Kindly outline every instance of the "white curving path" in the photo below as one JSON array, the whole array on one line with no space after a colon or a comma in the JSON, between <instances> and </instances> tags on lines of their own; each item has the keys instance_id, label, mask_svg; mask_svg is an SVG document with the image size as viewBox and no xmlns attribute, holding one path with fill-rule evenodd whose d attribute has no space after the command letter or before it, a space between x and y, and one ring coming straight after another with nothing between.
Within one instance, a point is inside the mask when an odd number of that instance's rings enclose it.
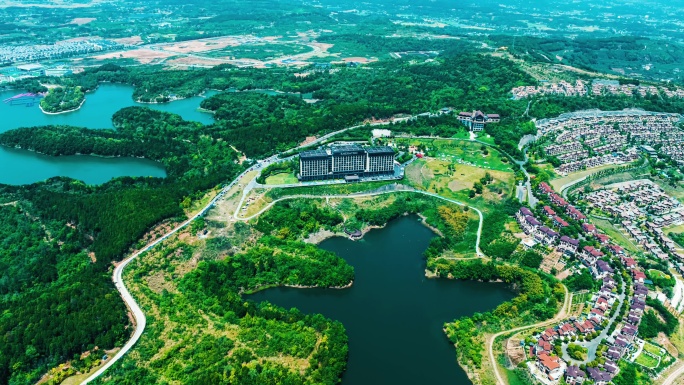
<instances>
[{"instance_id":1,"label":"white curving path","mask_svg":"<svg viewBox=\"0 0 684 385\"><path fill-rule=\"evenodd\" d=\"M128 264L157 245L187 226L196 219L202 216L231 188L248 172L251 171L251 168L242 173L230 184L224 187L219 194L215 197L198 213L193 216L170 231L160 238L147 245L142 249L136 252L118 264L115 269L113 275L113 281L123 300L132 313L136 323L134 333L119 352L118 352L104 365L82 382L81 384L87 384L99 377L108 369L122 358L135 344L141 337L146 325L146 318L143 312L124 284L122 277L123 271Z\"/></svg>"},{"instance_id":2,"label":"white curving path","mask_svg":"<svg viewBox=\"0 0 684 385\"><path fill-rule=\"evenodd\" d=\"M115 268L112 279L123 300L132 313L135 320L135 330L132 336L120 350L100 368L80 384L87 384L98 378L107 370L117 362L135 345L142 335L146 326L146 318L142 310L124 284L122 276L125 268L135 259L170 237L187 226L196 219L202 216L240 180L249 172L277 161L276 156L271 156L258 166L253 166L244 171L229 184L198 213L164 235L122 261ZM248 194L256 185L256 177L245 186L241 199L235 212L234 218L241 221L246 221L260 215L279 201L298 198L342 198L371 196L401 192L411 192L429 196L449 202L463 207L467 207L477 212L479 217L479 222L476 241L476 252L479 257L484 256L480 249L480 241L483 224L483 213L478 209L467 205L461 202L440 196L436 194L414 189L401 189L362 194L316 196L310 195L304 195L285 197L275 200L257 213L247 218L239 218L239 210ZM327 134L308 144L297 146L293 150L300 149L318 144L336 135L359 127L387 125L391 122L380 122L353 126ZM410 118L395 119L392 121L408 120ZM427 113L417 115L417 116L426 115Z\"/></svg>"},{"instance_id":3,"label":"white curving path","mask_svg":"<svg viewBox=\"0 0 684 385\"><path fill-rule=\"evenodd\" d=\"M380 191L365 193L357 193L341 195L306 195L308 194L295 195L279 198L273 201L256 213L248 217L241 218L238 214L244 197L236 209L234 219L241 221L247 221L256 217L262 214L281 201L293 199L319 199L342 198L350 198L374 196L404 192L413 193L429 196L455 204L463 207L467 207L477 212L479 220L476 242L476 252L479 257L484 256L480 249L480 242L483 225L483 214L479 209L469 206L461 202L440 196L436 194L406 187L384 191Z\"/></svg>"}]
</instances>

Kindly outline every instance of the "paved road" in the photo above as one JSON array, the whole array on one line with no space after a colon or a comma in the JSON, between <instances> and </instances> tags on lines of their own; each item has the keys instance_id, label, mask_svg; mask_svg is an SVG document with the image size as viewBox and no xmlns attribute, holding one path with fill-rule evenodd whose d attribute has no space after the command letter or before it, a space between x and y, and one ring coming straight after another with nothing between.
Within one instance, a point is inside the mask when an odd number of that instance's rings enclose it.
<instances>
[{"instance_id":1,"label":"paved road","mask_svg":"<svg viewBox=\"0 0 684 385\"><path fill-rule=\"evenodd\" d=\"M682 382L676 382L678 378L679 377L683 375L684 375L684 365L680 360L680 366L663 380L662 385L672 385L677 384Z\"/></svg>"},{"instance_id":2,"label":"paved road","mask_svg":"<svg viewBox=\"0 0 684 385\"><path fill-rule=\"evenodd\" d=\"M567 362L573 365L578 365L585 364L592 361L596 358L596 351L602 340L608 337L608 333L610 326L608 326L602 330L600 334L595 338L589 341L577 341L572 343L587 348L587 359L583 361L580 361L572 359L567 352L567 347L570 342L564 343L562 345L562 358ZM612 325L616 320L619 315L622 306L627 306L625 303L625 285L623 281L621 293L617 299L619 304L610 320L608 325Z\"/></svg>"},{"instance_id":3,"label":"paved road","mask_svg":"<svg viewBox=\"0 0 684 385\"><path fill-rule=\"evenodd\" d=\"M262 214L281 201L295 199L318 199L345 198L364 197L403 192L407 192L420 194L433 197L439 199L476 211L479 217L479 221L476 242L476 252L478 256L483 256L480 247L480 242L483 225L483 214L479 209L469 206L461 202L440 196L436 194L414 189L403 185L394 185L394 188L383 191L376 191L363 193L359 193L339 195L311 195L305 194L283 197L275 200L253 215L246 217L239 217L239 211L246 194L242 199L235 212L234 219L242 221L247 221L256 217Z\"/></svg>"},{"instance_id":4,"label":"paved road","mask_svg":"<svg viewBox=\"0 0 684 385\"><path fill-rule=\"evenodd\" d=\"M488 337L487 344L489 359L493 369L498 384L503 385L507 385L507 382L503 378L499 370L498 365L495 359L493 351L493 346L494 342L499 336L541 326L546 326L550 324L555 323L566 318L572 302L572 296L565 285L563 285L565 293L565 298L563 306L557 315L553 319L541 322L531 325L525 326L503 331Z\"/></svg>"},{"instance_id":5,"label":"paved road","mask_svg":"<svg viewBox=\"0 0 684 385\"><path fill-rule=\"evenodd\" d=\"M230 184L223 188L221 192L214 198L199 212L160 238L154 241L121 262L115 268L113 276L113 281L123 300L131 311L135 320L135 330L132 336L122 349L103 366L81 383L86 384L96 379L119 360L132 348L142 335L146 325L146 318L143 312L124 284L122 277L123 271L125 267L138 257L164 241L188 225L196 219L202 216L229 190L233 187L236 182L252 169L245 171Z\"/></svg>"},{"instance_id":6,"label":"paved road","mask_svg":"<svg viewBox=\"0 0 684 385\"><path fill-rule=\"evenodd\" d=\"M122 276L124 268L131 262L168 238L187 226L196 219L202 216L240 180L249 172L259 169L279 160L277 156L272 156L259 162L255 165L244 171L229 184L198 213L160 238L154 241L121 262L116 266L112 279L123 300L130 310L135 320L135 330L130 340L124 345L120 351L95 372L81 383L87 384L99 377L108 369L121 359L135 344L141 337L146 325L146 318L141 309L124 284ZM442 197L436 194L418 190L404 190L433 197L472 209L478 213L479 221L476 243L476 251L478 256L484 256L479 247L483 223L483 215L480 210L457 201ZM279 201L296 197L286 197L278 199L256 214L247 218L239 218L239 210L248 194L256 185L256 176L245 187L234 217L239 220L248 220L262 213ZM296 147L295 150L321 143L331 137L349 130L366 126L366 123L333 132L323 136L310 143ZM400 190L366 194L366 196L394 193ZM390 124L389 122L380 122L369 124L373 126ZM322 196L325 197L348 197L348 195L332 196ZM394 119L393 121L406 120L411 118ZM362 194L351 194L355 196L365 196ZM486 145L492 146L486 143L480 142ZM428 113L416 115L421 116Z\"/></svg>"}]
</instances>

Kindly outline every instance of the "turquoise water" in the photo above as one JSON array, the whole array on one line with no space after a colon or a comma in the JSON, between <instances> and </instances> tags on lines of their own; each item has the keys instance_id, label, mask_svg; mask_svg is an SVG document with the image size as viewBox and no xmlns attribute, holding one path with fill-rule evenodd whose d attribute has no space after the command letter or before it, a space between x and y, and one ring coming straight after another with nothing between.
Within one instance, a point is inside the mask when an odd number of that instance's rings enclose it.
<instances>
[{"instance_id":1,"label":"turquoise water","mask_svg":"<svg viewBox=\"0 0 684 385\"><path fill-rule=\"evenodd\" d=\"M0 103L0 132L18 128L48 125L68 125L91 128L113 128L111 118L115 112L123 108L133 106L143 106L159 110L178 114L186 120L197 121L204 124L213 124L213 114L197 111L203 97L195 97L162 104L147 104L137 103L132 99L133 87L129 86L112 84L101 84L96 91L86 94L86 101L79 110L57 115L47 115L40 110L37 103L29 106ZM0 95L0 100L4 100L21 92L18 91L2 91ZM207 92L208 97L216 92Z\"/></svg>"},{"instance_id":2,"label":"turquoise water","mask_svg":"<svg viewBox=\"0 0 684 385\"><path fill-rule=\"evenodd\" d=\"M275 288L262 291L247 297L255 301L268 301L286 308L295 307L308 314L319 313L344 324L349 339L348 367L342 379L342 385L375 385L379 384L410 385L424 384L437 385L470 384L469 378L457 363L455 349L442 330L444 323L473 313L491 310L505 301L512 299L514 295L504 284L426 278L423 252L435 235L413 215L390 222L385 229L371 231L360 241L351 241L345 238L332 238L321 243L320 248L337 253L355 268L355 282L348 289L313 289Z\"/></svg>"},{"instance_id":3,"label":"turquoise water","mask_svg":"<svg viewBox=\"0 0 684 385\"><path fill-rule=\"evenodd\" d=\"M203 95L161 104L145 104L135 102L132 98L134 87L114 84L102 84L93 92L86 94L86 101L79 110L55 115L44 114L38 107L39 99L34 100L33 103L13 104L0 103L0 133L17 128L50 125L68 125L96 129L113 128L111 119L114 113L123 108L133 106L143 106L162 111L178 114L186 120L199 122L206 125L214 123L213 114L200 111L199 107L204 98L216 95L217 91L208 91ZM34 183L56 176L65 176L84 181L89 184L100 184L121 176L143 176L166 177L166 172L161 164L142 159L130 158L114 158L108 159L92 156L53 157L36 154L29 151L4 148L0 146L0 183L16 185ZM0 91L0 102L21 93L21 91ZM280 94L273 90L255 90L250 92L258 92L270 95Z\"/></svg>"},{"instance_id":4,"label":"turquoise water","mask_svg":"<svg viewBox=\"0 0 684 385\"><path fill-rule=\"evenodd\" d=\"M48 115L39 110L37 102L29 106L0 103L0 132L18 128L48 125L69 125L96 129L101 128L112 128L111 116L122 108L130 106L144 106L181 115L184 119L196 121L205 124L213 124L213 114L197 111L203 97L195 97L163 104L139 104L132 100L133 87L121 85L103 84L95 92L86 94L86 101L80 110L63 114ZM165 168L159 163L139 158L104 158L93 156L65 156L57 157L45 156L28 151L0 147L0 183L16 185L35 183L56 176L64 176L80 180L90 184L102 184L116 177L125 176L137 177L142 176L166 177ZM0 95L0 101L15 95L19 91L2 91ZM215 94L209 91L208 96Z\"/></svg>"}]
</instances>

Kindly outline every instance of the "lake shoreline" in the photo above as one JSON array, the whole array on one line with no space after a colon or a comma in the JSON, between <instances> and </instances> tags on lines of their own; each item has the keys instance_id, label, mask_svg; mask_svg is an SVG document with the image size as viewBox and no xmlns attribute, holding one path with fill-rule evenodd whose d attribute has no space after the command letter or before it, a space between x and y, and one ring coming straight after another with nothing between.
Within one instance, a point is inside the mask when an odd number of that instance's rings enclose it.
<instances>
[{"instance_id":1,"label":"lake shoreline","mask_svg":"<svg viewBox=\"0 0 684 385\"><path fill-rule=\"evenodd\" d=\"M281 284L269 284L260 286L253 289L246 290L242 289L240 290L239 294L244 295L252 295L261 291L281 287L303 289L319 289L321 288L326 289L341 290L346 289L352 287L354 279L347 284L342 286L332 286L310 285L303 285Z\"/></svg>"},{"instance_id":2,"label":"lake shoreline","mask_svg":"<svg viewBox=\"0 0 684 385\"><path fill-rule=\"evenodd\" d=\"M322 229L315 233L310 234L302 241L306 243L317 245L326 240L331 238L338 237L347 238L353 241L361 240L371 231L377 229L384 229L388 224L387 222L383 225L369 225L360 230L362 234L360 237L352 237L344 232L333 231ZM438 229L428 224L424 215L420 213L415 213L421 219L420 223L424 226L429 229L435 234L440 237L444 237L443 233ZM413 213L405 213L401 215L404 217L411 215Z\"/></svg>"},{"instance_id":3,"label":"lake shoreline","mask_svg":"<svg viewBox=\"0 0 684 385\"><path fill-rule=\"evenodd\" d=\"M79 105L79 106L73 109L57 112L48 112L43 109L41 104L39 103L38 105L43 114L50 115L57 115L78 111L82 107L86 100L85 95L84 98L80 104Z\"/></svg>"},{"instance_id":4,"label":"lake shoreline","mask_svg":"<svg viewBox=\"0 0 684 385\"><path fill-rule=\"evenodd\" d=\"M160 164L166 169L162 162L144 157L115 155L102 155L94 153L86 154L81 153L67 154L53 155L42 152L34 149L30 149L24 148L18 145L14 146L9 146L5 144L0 142L0 146L9 149L14 149L18 150L27 151L40 155L50 157L65 157L72 156L95 157L105 159L137 159L144 160Z\"/></svg>"}]
</instances>

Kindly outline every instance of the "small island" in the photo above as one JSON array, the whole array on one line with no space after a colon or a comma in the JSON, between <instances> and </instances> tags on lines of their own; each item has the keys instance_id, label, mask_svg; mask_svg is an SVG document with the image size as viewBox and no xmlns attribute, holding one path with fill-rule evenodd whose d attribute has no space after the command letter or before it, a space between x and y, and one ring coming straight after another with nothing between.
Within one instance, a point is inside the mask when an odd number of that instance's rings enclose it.
<instances>
[{"instance_id":1,"label":"small island","mask_svg":"<svg viewBox=\"0 0 684 385\"><path fill-rule=\"evenodd\" d=\"M69 112L77 110L81 107L85 100L85 95L80 86L66 86L64 87L57 87L50 89L46 96L41 100L40 105L42 112L48 114L57 114Z\"/></svg>"}]
</instances>

